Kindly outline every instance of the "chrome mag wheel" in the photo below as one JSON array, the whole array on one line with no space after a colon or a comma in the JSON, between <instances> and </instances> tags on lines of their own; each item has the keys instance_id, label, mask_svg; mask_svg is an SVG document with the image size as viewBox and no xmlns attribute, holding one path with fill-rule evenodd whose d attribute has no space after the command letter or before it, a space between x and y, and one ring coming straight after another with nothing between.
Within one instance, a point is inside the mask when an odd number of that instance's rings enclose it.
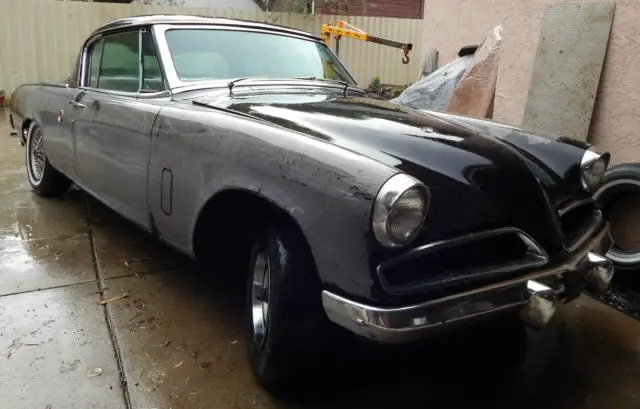
<instances>
[{"instance_id":1,"label":"chrome mag wheel","mask_svg":"<svg viewBox=\"0 0 640 409\"><path fill-rule=\"evenodd\" d=\"M252 274L253 276L252 283L251 306L252 310L251 312L254 341L261 349L265 342L268 330L269 318L269 305L270 269L270 265L268 257L265 251L262 249L257 252Z\"/></svg>"}]
</instances>

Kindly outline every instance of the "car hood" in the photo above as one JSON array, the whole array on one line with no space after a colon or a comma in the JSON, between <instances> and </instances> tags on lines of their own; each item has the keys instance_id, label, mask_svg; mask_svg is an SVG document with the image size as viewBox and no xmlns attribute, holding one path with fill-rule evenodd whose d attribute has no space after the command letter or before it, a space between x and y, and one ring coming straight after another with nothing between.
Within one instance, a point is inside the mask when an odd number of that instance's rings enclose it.
<instances>
[{"instance_id":1,"label":"car hood","mask_svg":"<svg viewBox=\"0 0 640 409\"><path fill-rule=\"evenodd\" d=\"M515 128L459 116L409 109L387 102L367 98L317 94L279 94L272 94L213 97L198 97L199 103L252 116L303 134L311 135L356 152L403 171L421 180L430 188L432 195L430 217L424 240L435 239L470 230L508 225L519 227L549 246L559 246L556 204L577 195L577 167L584 149L555 139L529 135Z\"/></svg>"}]
</instances>

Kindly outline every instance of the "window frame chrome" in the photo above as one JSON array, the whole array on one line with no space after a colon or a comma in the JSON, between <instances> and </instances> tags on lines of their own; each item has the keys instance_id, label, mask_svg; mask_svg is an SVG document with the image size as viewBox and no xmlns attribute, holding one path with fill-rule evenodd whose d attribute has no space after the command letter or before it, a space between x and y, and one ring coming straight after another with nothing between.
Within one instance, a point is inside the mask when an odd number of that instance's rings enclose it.
<instances>
[{"instance_id":1,"label":"window frame chrome","mask_svg":"<svg viewBox=\"0 0 640 409\"><path fill-rule=\"evenodd\" d=\"M152 30L151 32L157 52L157 56L162 73L164 77L163 82L166 89L158 92L142 92L142 82L143 78L142 65L142 36L144 32L149 32L149 28L136 26L130 29L121 29L97 33L88 38L82 46L81 58L79 70L79 76L77 88L80 92L85 92L89 91L101 94L134 98L137 99L151 99L171 96L171 90L166 78L166 74L164 73L163 64L160 58L158 45ZM139 87L137 92L131 92L121 91L92 87L87 84L90 65L88 50L94 44L98 41L104 41L105 37L117 34L131 32L138 32L138 54L139 74L138 83ZM100 66L101 67L104 50L102 49ZM104 42L102 46L104 48Z\"/></svg>"}]
</instances>

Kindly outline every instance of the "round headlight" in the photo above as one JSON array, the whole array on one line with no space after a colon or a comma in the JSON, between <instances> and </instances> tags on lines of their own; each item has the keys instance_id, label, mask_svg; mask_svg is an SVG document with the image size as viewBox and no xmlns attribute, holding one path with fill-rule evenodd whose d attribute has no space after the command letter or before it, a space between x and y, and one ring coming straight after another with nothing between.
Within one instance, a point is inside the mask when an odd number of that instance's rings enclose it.
<instances>
[{"instance_id":1,"label":"round headlight","mask_svg":"<svg viewBox=\"0 0 640 409\"><path fill-rule=\"evenodd\" d=\"M600 154L592 150L587 150L583 155L580 166L580 181L583 189L588 192L594 192L600 185L608 165L609 155L607 154Z\"/></svg>"},{"instance_id":2,"label":"round headlight","mask_svg":"<svg viewBox=\"0 0 640 409\"><path fill-rule=\"evenodd\" d=\"M386 247L397 247L409 244L418 234L422 228L428 209L429 191L421 182L405 174L397 174L388 180L382 187L376 198L373 211L373 231L377 240Z\"/></svg>"}]
</instances>

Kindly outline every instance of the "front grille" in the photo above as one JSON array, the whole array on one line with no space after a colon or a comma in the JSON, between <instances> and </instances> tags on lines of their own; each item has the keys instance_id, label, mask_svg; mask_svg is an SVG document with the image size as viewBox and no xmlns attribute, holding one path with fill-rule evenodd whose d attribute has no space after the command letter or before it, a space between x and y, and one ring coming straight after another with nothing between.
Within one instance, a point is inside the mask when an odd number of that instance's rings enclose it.
<instances>
[{"instance_id":1,"label":"front grille","mask_svg":"<svg viewBox=\"0 0 640 409\"><path fill-rule=\"evenodd\" d=\"M531 239L521 231L511 228L507 228L474 234L431 244L414 249L403 255L382 264L378 267L380 281L387 291L394 294L441 290L542 265L549 261L546 253Z\"/></svg>"},{"instance_id":2,"label":"front grille","mask_svg":"<svg viewBox=\"0 0 640 409\"><path fill-rule=\"evenodd\" d=\"M561 226L564 236L565 246L571 251L578 247L592 234L599 224L603 217L601 212L594 201L590 199L584 201L574 202L560 209L559 213Z\"/></svg>"}]
</instances>

